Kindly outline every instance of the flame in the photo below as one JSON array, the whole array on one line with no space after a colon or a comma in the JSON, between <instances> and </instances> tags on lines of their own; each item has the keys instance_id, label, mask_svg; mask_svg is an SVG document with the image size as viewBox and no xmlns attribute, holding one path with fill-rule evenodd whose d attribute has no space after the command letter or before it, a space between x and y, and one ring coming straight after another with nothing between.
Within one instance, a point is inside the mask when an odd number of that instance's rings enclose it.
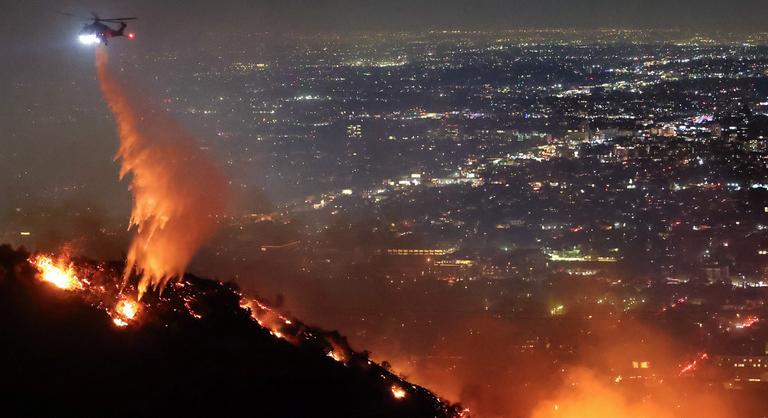
<instances>
[{"instance_id":1,"label":"flame","mask_svg":"<svg viewBox=\"0 0 768 418\"><path fill-rule=\"evenodd\" d=\"M93 284L87 279L82 279L77 276L74 263L68 261L68 256L61 256L57 258L43 254L37 254L27 260L40 272L37 276L40 280L50 283L62 290L71 291L75 290L82 291L82 296L93 301L112 318L114 324L123 328L136 319L140 309L140 304L136 300L124 297L119 299L113 310L106 308L104 301L107 291L103 284ZM80 272L90 277L92 273L87 268L77 267Z\"/></svg>"},{"instance_id":2,"label":"flame","mask_svg":"<svg viewBox=\"0 0 768 418\"><path fill-rule=\"evenodd\" d=\"M116 307L116 311L127 319L133 319L136 315L138 311L138 305L136 302L129 300L121 300Z\"/></svg>"},{"instance_id":3,"label":"flame","mask_svg":"<svg viewBox=\"0 0 768 418\"><path fill-rule=\"evenodd\" d=\"M331 350L326 355L338 362L345 364L350 360L351 354L345 347L332 338L327 338L327 342L331 345Z\"/></svg>"},{"instance_id":4,"label":"flame","mask_svg":"<svg viewBox=\"0 0 768 418\"><path fill-rule=\"evenodd\" d=\"M116 120L120 139L120 146L116 158L121 160L120 178L131 174L130 189L133 195L133 206L129 225L137 230L127 256L124 281L135 271L141 275L138 288L139 300L149 287L162 290L169 281L182 276L190 260L207 239L211 237L218 227L217 219L223 212L226 205L227 185L225 178L200 148L196 140L188 134L174 121L162 112L149 108L128 95L125 89L109 71L105 48L98 48L96 55L96 66L102 92Z\"/></svg>"},{"instance_id":5,"label":"flame","mask_svg":"<svg viewBox=\"0 0 768 418\"><path fill-rule=\"evenodd\" d=\"M689 363L683 366L682 367L679 373L679 377L685 375L697 369L700 363L708 359L709 357L707 353L700 353L696 359Z\"/></svg>"},{"instance_id":6,"label":"flame","mask_svg":"<svg viewBox=\"0 0 768 418\"><path fill-rule=\"evenodd\" d=\"M343 354L344 353L338 352L336 350L332 350L328 352L327 356L338 362L345 362L346 360Z\"/></svg>"},{"instance_id":7,"label":"flame","mask_svg":"<svg viewBox=\"0 0 768 418\"><path fill-rule=\"evenodd\" d=\"M136 318L139 310L139 302L126 298L121 300L116 304L113 319L114 324L120 327L125 327Z\"/></svg>"},{"instance_id":8,"label":"flame","mask_svg":"<svg viewBox=\"0 0 768 418\"><path fill-rule=\"evenodd\" d=\"M256 300L241 298L240 305L241 308L249 311L251 319L255 321L260 326L268 330L270 334L280 339L284 339L294 343L298 342L296 338L299 336L294 333L286 334L286 329L293 325L293 321L275 310Z\"/></svg>"},{"instance_id":9,"label":"flame","mask_svg":"<svg viewBox=\"0 0 768 418\"><path fill-rule=\"evenodd\" d=\"M392 385L391 390L392 394L395 399L403 399L405 398L407 394L405 390L399 386L397 385Z\"/></svg>"},{"instance_id":10,"label":"flame","mask_svg":"<svg viewBox=\"0 0 768 418\"><path fill-rule=\"evenodd\" d=\"M110 317L114 325L120 328L127 327L139 319L143 305L137 298L124 296L120 285L119 274L102 265L96 266L78 265L76 270L89 279L80 280L76 275L74 263L67 262L65 257L60 257L58 262L48 255L37 255L28 259L40 272L39 279L53 283L61 289L81 289L76 295ZM257 300L246 298L238 292L240 308L248 311L250 318L261 326L277 339L282 339L293 345L309 344L314 347L323 347L323 353L344 365L357 364L365 364L367 368L375 363L366 356L359 356L338 333L312 329ZM401 400L409 397L409 392L402 386L406 381L390 372L387 367L379 366L381 377L385 382L391 383L390 390L394 399ZM198 314L191 307L195 299L194 292L186 295L175 295L171 298L180 297L192 317L199 319L203 316ZM458 417L467 417L469 413L468 408L461 411L456 410L452 416ZM181 280L174 284L175 289L184 289L187 284ZM434 397L437 402L444 402L440 398Z\"/></svg>"},{"instance_id":11,"label":"flame","mask_svg":"<svg viewBox=\"0 0 768 418\"><path fill-rule=\"evenodd\" d=\"M39 278L44 281L52 284L61 289L68 290L78 290L84 287L76 275L73 265L62 260L54 261L50 256L44 255L38 255L29 260L40 272Z\"/></svg>"},{"instance_id":12,"label":"flame","mask_svg":"<svg viewBox=\"0 0 768 418\"><path fill-rule=\"evenodd\" d=\"M755 324L759 322L759 318L753 315L751 315L735 323L735 328L738 329L750 328L751 327Z\"/></svg>"}]
</instances>

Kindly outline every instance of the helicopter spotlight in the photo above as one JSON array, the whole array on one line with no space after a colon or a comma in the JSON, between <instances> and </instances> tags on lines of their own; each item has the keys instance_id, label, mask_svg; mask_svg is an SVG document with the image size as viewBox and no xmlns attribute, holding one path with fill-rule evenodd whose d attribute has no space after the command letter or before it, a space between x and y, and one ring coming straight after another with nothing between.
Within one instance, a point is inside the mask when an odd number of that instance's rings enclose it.
<instances>
[{"instance_id":1,"label":"helicopter spotlight","mask_svg":"<svg viewBox=\"0 0 768 418\"><path fill-rule=\"evenodd\" d=\"M97 44L101 41L100 40L98 36L94 34L80 34L78 38L81 43L85 45Z\"/></svg>"},{"instance_id":2,"label":"helicopter spotlight","mask_svg":"<svg viewBox=\"0 0 768 418\"><path fill-rule=\"evenodd\" d=\"M126 37L130 39L135 39L135 34L131 32L126 32L127 25L126 21L136 20L136 17L110 18L105 19L92 12L92 18L82 18L91 22L84 25L78 38L81 43L87 45L102 43L107 46L109 38L118 37ZM108 24L117 23L120 27L114 28ZM68 13L59 12L62 14L73 17L79 17Z\"/></svg>"}]
</instances>

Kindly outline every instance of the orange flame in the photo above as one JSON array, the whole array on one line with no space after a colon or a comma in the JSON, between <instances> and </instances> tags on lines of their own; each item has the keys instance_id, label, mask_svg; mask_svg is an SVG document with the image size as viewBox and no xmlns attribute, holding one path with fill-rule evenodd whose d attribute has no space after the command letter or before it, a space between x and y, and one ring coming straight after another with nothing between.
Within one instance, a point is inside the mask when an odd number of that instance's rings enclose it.
<instances>
[{"instance_id":1,"label":"orange flame","mask_svg":"<svg viewBox=\"0 0 768 418\"><path fill-rule=\"evenodd\" d=\"M397 385L392 385L391 390L392 394L395 399L403 399L405 398L407 394L405 390L399 386Z\"/></svg>"},{"instance_id":2,"label":"orange flame","mask_svg":"<svg viewBox=\"0 0 768 418\"><path fill-rule=\"evenodd\" d=\"M701 362L709 359L708 353L701 353L691 362L683 366L679 372L679 376L682 376L696 370Z\"/></svg>"},{"instance_id":3,"label":"orange flame","mask_svg":"<svg viewBox=\"0 0 768 418\"><path fill-rule=\"evenodd\" d=\"M129 226L136 226L136 233L128 252L124 274L126 280L135 269L141 276L138 287L139 300L149 287L162 290L169 281L182 276L191 258L203 244L217 229L217 217L222 214L226 205L227 183L224 177L200 148L197 141L166 115L145 106L127 94L126 90L113 76L108 68L106 50L99 48L96 55L96 66L102 92L117 122L120 141L120 146L116 158L121 160L120 178L132 173L130 187L134 200Z\"/></svg>"},{"instance_id":4,"label":"orange flame","mask_svg":"<svg viewBox=\"0 0 768 418\"><path fill-rule=\"evenodd\" d=\"M338 362L344 363L346 360L345 354L341 352L336 350L332 350L327 353L327 356Z\"/></svg>"},{"instance_id":5,"label":"orange flame","mask_svg":"<svg viewBox=\"0 0 768 418\"><path fill-rule=\"evenodd\" d=\"M350 353L340 344L333 339L329 338L328 337L327 341L331 346L331 350L326 355L338 362L346 364L350 358Z\"/></svg>"},{"instance_id":6,"label":"orange flame","mask_svg":"<svg viewBox=\"0 0 768 418\"><path fill-rule=\"evenodd\" d=\"M121 299L115 307L115 311L113 316L113 320L114 324L120 327L125 327L132 321L136 318L139 310L139 305L136 301L129 299Z\"/></svg>"},{"instance_id":7,"label":"orange flame","mask_svg":"<svg viewBox=\"0 0 768 418\"><path fill-rule=\"evenodd\" d=\"M78 278L71 263L67 263L62 260L54 261L51 257L44 255L38 255L29 260L37 269L40 273L39 278L44 281L52 284L61 289L70 290L82 289L83 285Z\"/></svg>"},{"instance_id":8,"label":"orange flame","mask_svg":"<svg viewBox=\"0 0 768 418\"><path fill-rule=\"evenodd\" d=\"M753 315L751 315L735 323L735 328L738 329L750 328L751 327L755 324L759 322L759 318Z\"/></svg>"}]
</instances>

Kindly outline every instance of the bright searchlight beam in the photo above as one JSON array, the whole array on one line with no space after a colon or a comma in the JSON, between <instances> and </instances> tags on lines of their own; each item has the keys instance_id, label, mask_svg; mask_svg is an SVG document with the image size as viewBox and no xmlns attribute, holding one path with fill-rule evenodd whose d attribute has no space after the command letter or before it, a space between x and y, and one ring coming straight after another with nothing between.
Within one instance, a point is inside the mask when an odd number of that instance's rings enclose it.
<instances>
[{"instance_id":1,"label":"bright searchlight beam","mask_svg":"<svg viewBox=\"0 0 768 418\"><path fill-rule=\"evenodd\" d=\"M100 42L100 41L97 35L93 34L81 34L78 39L82 44L87 45L96 44Z\"/></svg>"}]
</instances>

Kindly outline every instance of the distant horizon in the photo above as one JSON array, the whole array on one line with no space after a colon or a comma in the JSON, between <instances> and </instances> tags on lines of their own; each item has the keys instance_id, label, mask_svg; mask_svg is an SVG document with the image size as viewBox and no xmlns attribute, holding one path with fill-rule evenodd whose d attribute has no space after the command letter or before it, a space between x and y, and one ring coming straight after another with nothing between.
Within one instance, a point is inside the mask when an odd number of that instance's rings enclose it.
<instances>
[{"instance_id":1,"label":"distant horizon","mask_svg":"<svg viewBox=\"0 0 768 418\"><path fill-rule=\"evenodd\" d=\"M79 26L82 20L62 13L88 18L93 10L103 17L137 16L136 26L151 29L153 36L165 36L179 33L191 36L203 32L225 33L244 28L257 28L268 32L297 31L307 33L343 33L360 31L483 30L567 29L586 30L604 29L724 31L768 31L768 23L764 18L768 13L768 2L753 0L735 0L728 2L712 0L680 0L673 2L657 0L629 0L621 1L595 0L568 1L558 0L478 0L471 2L458 1L392 0L385 2L341 0L308 1L302 0L269 1L221 0L214 4L201 0L152 2L147 0L86 2L71 0L56 2L7 0L0 21L1 45L8 42L57 33L61 27Z\"/></svg>"},{"instance_id":2,"label":"distant horizon","mask_svg":"<svg viewBox=\"0 0 768 418\"><path fill-rule=\"evenodd\" d=\"M768 29L754 30L747 29L739 30L729 30L723 29L709 30L693 28L678 28L674 29L664 28L610 27L588 28L548 27L543 26L539 27L481 29L448 27L440 28L408 29L394 29L388 30L380 29L339 31L329 30L321 30L309 32L297 31L253 31L241 30L240 34L246 33L252 35L282 35L286 36L295 35L309 36L318 35L350 36L361 35L385 35L408 34L465 34L522 33L526 32L537 33L599 33L618 32L661 33L676 33L688 35L748 35L763 34L768 35Z\"/></svg>"}]
</instances>

